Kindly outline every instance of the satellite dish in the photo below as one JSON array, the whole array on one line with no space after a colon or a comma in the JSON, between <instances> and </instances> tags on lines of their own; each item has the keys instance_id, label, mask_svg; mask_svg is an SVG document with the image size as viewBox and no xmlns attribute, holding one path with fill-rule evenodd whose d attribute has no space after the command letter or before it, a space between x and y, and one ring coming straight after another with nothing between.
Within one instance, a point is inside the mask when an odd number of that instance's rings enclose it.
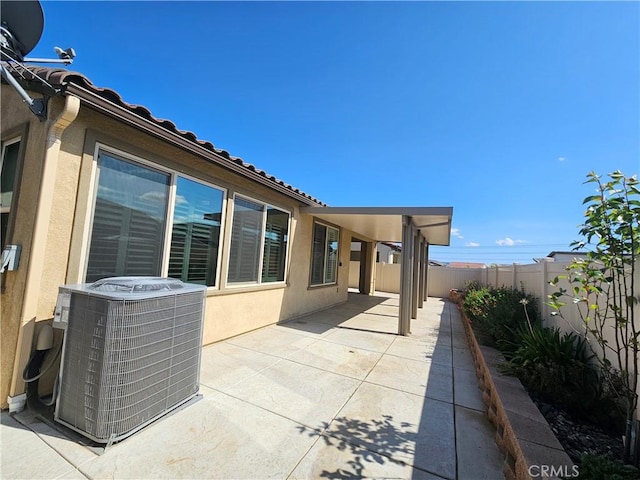
<instances>
[{"instance_id":1,"label":"satellite dish","mask_svg":"<svg viewBox=\"0 0 640 480\"><path fill-rule=\"evenodd\" d=\"M44 63L60 63L68 65L72 62L75 56L75 51L71 48L64 50L56 46L54 50L58 56L58 59L36 59L24 58L28 53L32 51L40 40L44 27L44 15L39 0L1 0L0 5L0 73L2 78L15 89L39 120L44 122L47 118L47 95L54 95L58 90L23 64L31 62ZM29 77L35 82L39 82L39 87L44 87L46 92L44 98L31 98L21 83L25 78L25 72L29 72Z\"/></svg>"},{"instance_id":2,"label":"satellite dish","mask_svg":"<svg viewBox=\"0 0 640 480\"><path fill-rule=\"evenodd\" d=\"M2 51L8 54L13 58L20 61L30 52L34 49L41 37L44 27L44 16L42 8L38 0L21 1L11 0L1 2L1 8L0 12L1 20L2 46Z\"/></svg>"}]
</instances>

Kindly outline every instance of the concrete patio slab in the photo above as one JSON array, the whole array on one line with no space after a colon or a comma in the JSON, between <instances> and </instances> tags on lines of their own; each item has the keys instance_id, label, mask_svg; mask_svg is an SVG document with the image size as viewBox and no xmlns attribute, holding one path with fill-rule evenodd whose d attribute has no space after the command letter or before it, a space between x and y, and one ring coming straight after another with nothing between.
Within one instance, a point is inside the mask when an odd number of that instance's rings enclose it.
<instances>
[{"instance_id":1,"label":"concrete patio slab","mask_svg":"<svg viewBox=\"0 0 640 480\"><path fill-rule=\"evenodd\" d=\"M378 363L366 379L366 382L393 388L398 390L432 398L451 403L453 402L453 380L450 367L426 361L411 360L390 355L385 355Z\"/></svg>"},{"instance_id":2,"label":"concrete patio slab","mask_svg":"<svg viewBox=\"0 0 640 480\"><path fill-rule=\"evenodd\" d=\"M425 340L416 340L412 337L397 337L392 345L387 352L388 354L411 360L429 362L450 367L452 366L452 351L446 340L440 340L444 337L438 337L438 341L432 342Z\"/></svg>"},{"instance_id":3,"label":"concrete patio slab","mask_svg":"<svg viewBox=\"0 0 640 480\"><path fill-rule=\"evenodd\" d=\"M278 362L279 358L229 343L222 342L203 349L201 360L201 373L200 380L201 384L211 388L218 388L229 387L252 377L264 369Z\"/></svg>"},{"instance_id":4,"label":"concrete patio slab","mask_svg":"<svg viewBox=\"0 0 640 480\"><path fill-rule=\"evenodd\" d=\"M467 362L466 345L460 342L455 306L441 299L429 299L412 322L412 336L404 337L370 330L396 331L398 318L388 315L398 304L397 295L365 296L350 293L348 303L286 323L268 327L202 348L201 398L164 417L98 455L80 443L77 434L29 412L2 418L2 478L136 479L169 478L211 479L274 478L405 478L433 480L479 478L501 478L501 455L493 440L494 431L482 413L481 394ZM21 460L25 457L43 459L27 463Z\"/></svg>"},{"instance_id":5,"label":"concrete patio slab","mask_svg":"<svg viewBox=\"0 0 640 480\"><path fill-rule=\"evenodd\" d=\"M428 326L412 325L410 338L420 340L428 341L434 338L447 337L450 335L451 331L446 329L441 329L433 327Z\"/></svg>"},{"instance_id":6,"label":"concrete patio slab","mask_svg":"<svg viewBox=\"0 0 640 480\"><path fill-rule=\"evenodd\" d=\"M273 325L272 328L276 330L282 330L291 333L293 333L311 337L318 339L325 337L335 330L335 326L320 322L321 317L319 317L315 320L308 317L304 317L289 322Z\"/></svg>"},{"instance_id":7,"label":"concrete patio slab","mask_svg":"<svg viewBox=\"0 0 640 480\"><path fill-rule=\"evenodd\" d=\"M475 371L475 364L472 356L468 348L457 348L453 347L453 367L457 368Z\"/></svg>"},{"instance_id":8,"label":"concrete patio slab","mask_svg":"<svg viewBox=\"0 0 640 480\"><path fill-rule=\"evenodd\" d=\"M463 369L454 369L454 400L455 404L471 409L484 413L486 408L480 396L478 396L478 383L475 371Z\"/></svg>"},{"instance_id":9,"label":"concrete patio slab","mask_svg":"<svg viewBox=\"0 0 640 480\"><path fill-rule=\"evenodd\" d=\"M287 327L292 325L296 328L303 325L306 323L316 323L324 325L323 329L330 329L344 321L352 316L351 314L347 314L343 312L336 311L337 307L333 307L333 308L310 314L310 315L299 317L291 321L281 323L276 325L277 326Z\"/></svg>"},{"instance_id":10,"label":"concrete patio slab","mask_svg":"<svg viewBox=\"0 0 640 480\"><path fill-rule=\"evenodd\" d=\"M394 320L392 317L382 318L378 316L366 313L362 313L341 323L342 327L352 328L385 333L396 334L398 330L397 323L397 316Z\"/></svg>"},{"instance_id":11,"label":"concrete patio slab","mask_svg":"<svg viewBox=\"0 0 640 480\"><path fill-rule=\"evenodd\" d=\"M453 404L380 386L364 383L329 425L328 433L332 436L367 449L381 455L399 460L431 473L447 478L454 479L456 470Z\"/></svg>"},{"instance_id":12,"label":"concrete patio slab","mask_svg":"<svg viewBox=\"0 0 640 480\"><path fill-rule=\"evenodd\" d=\"M301 435L298 423L221 393L205 394L204 399L162 420L161 428L149 428L110 448L93 462L80 466L80 471L90 478L116 478L143 479L172 478L177 479L188 478L279 479L286 478L316 439L311 435Z\"/></svg>"},{"instance_id":13,"label":"concrete patio slab","mask_svg":"<svg viewBox=\"0 0 640 480\"><path fill-rule=\"evenodd\" d=\"M223 388L222 391L232 396L312 428L327 424L327 420L333 418L356 389L362 383L355 379L291 361L283 360L260 372L249 382L244 382L229 388Z\"/></svg>"},{"instance_id":14,"label":"concrete patio slab","mask_svg":"<svg viewBox=\"0 0 640 480\"><path fill-rule=\"evenodd\" d=\"M289 478L293 480L303 480L323 478L342 479L371 478L382 479L442 480L443 478L412 467L388 457L327 435L323 435L316 443L292 473Z\"/></svg>"},{"instance_id":15,"label":"concrete patio slab","mask_svg":"<svg viewBox=\"0 0 640 480\"><path fill-rule=\"evenodd\" d=\"M491 480L502 477L502 456L495 446L490 423L482 412L455 405L456 425L456 440L458 480Z\"/></svg>"},{"instance_id":16,"label":"concrete patio slab","mask_svg":"<svg viewBox=\"0 0 640 480\"><path fill-rule=\"evenodd\" d=\"M414 321L411 326L411 331L410 338L425 339L443 337L448 337L450 333L450 330L441 328L437 325Z\"/></svg>"},{"instance_id":17,"label":"concrete patio slab","mask_svg":"<svg viewBox=\"0 0 640 480\"><path fill-rule=\"evenodd\" d=\"M398 306L396 305L389 305L385 302L370 308L365 312L368 314L373 314L393 318L397 320L397 316Z\"/></svg>"},{"instance_id":18,"label":"concrete patio slab","mask_svg":"<svg viewBox=\"0 0 640 480\"><path fill-rule=\"evenodd\" d=\"M371 351L385 353L396 337L395 335L383 334L376 332L364 331L355 329L343 328L339 328L334 330L324 338L327 341L339 344Z\"/></svg>"},{"instance_id":19,"label":"concrete patio slab","mask_svg":"<svg viewBox=\"0 0 640 480\"><path fill-rule=\"evenodd\" d=\"M27 410L20 417L20 423L37 434L39 438L55 451L63 453L63 458L71 464L76 466L92 460L96 457L97 453L87 448L91 442L78 434L71 437L58 430L48 422L44 422L36 412L32 412Z\"/></svg>"},{"instance_id":20,"label":"concrete patio slab","mask_svg":"<svg viewBox=\"0 0 640 480\"><path fill-rule=\"evenodd\" d=\"M315 338L270 326L229 339L226 343L279 357L285 357L298 350L306 347L317 340Z\"/></svg>"},{"instance_id":21,"label":"concrete patio slab","mask_svg":"<svg viewBox=\"0 0 640 480\"><path fill-rule=\"evenodd\" d=\"M75 466L59 454L30 430L14 419L7 412L2 412L1 419L2 430L1 441L1 475L3 479L41 479L64 478L85 478L77 472Z\"/></svg>"},{"instance_id":22,"label":"concrete patio slab","mask_svg":"<svg viewBox=\"0 0 640 480\"><path fill-rule=\"evenodd\" d=\"M381 357L381 353L356 348L351 346L343 345L326 341L319 341L305 349L295 352L288 357L288 360L317 368L342 375L363 380L370 372Z\"/></svg>"},{"instance_id":23,"label":"concrete patio slab","mask_svg":"<svg viewBox=\"0 0 640 480\"><path fill-rule=\"evenodd\" d=\"M456 348L467 349L468 347L468 341L465 334L464 333L454 332L456 333L452 333L451 338L452 346Z\"/></svg>"}]
</instances>

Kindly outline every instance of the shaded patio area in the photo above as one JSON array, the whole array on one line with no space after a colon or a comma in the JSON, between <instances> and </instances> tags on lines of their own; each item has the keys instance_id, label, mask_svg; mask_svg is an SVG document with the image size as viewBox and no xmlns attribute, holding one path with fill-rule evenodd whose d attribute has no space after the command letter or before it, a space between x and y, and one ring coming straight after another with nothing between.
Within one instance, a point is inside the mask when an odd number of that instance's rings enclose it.
<instances>
[{"instance_id":1,"label":"shaded patio area","mask_svg":"<svg viewBox=\"0 0 640 480\"><path fill-rule=\"evenodd\" d=\"M151 425L99 455L71 439L28 411L12 417L2 412L2 478L212 478L219 479L260 478L291 479L330 478L502 479L502 458L493 440L494 432L486 418L459 314L455 306L442 299L429 298L412 323L412 336L397 336L398 294L367 296L350 293L348 303L282 324L264 328L203 348L200 399Z\"/></svg>"}]
</instances>

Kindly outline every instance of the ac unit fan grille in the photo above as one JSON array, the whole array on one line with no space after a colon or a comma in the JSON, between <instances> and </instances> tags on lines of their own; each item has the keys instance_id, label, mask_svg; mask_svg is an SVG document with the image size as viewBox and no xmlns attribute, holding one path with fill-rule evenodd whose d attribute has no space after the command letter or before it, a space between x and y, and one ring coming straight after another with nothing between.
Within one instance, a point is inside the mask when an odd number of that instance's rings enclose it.
<instances>
[{"instance_id":1,"label":"ac unit fan grille","mask_svg":"<svg viewBox=\"0 0 640 480\"><path fill-rule=\"evenodd\" d=\"M119 440L193 396L198 392L201 349L204 288L193 292L135 300L106 298L72 291L71 295L58 402L56 409L56 420L99 442L109 442Z\"/></svg>"}]
</instances>

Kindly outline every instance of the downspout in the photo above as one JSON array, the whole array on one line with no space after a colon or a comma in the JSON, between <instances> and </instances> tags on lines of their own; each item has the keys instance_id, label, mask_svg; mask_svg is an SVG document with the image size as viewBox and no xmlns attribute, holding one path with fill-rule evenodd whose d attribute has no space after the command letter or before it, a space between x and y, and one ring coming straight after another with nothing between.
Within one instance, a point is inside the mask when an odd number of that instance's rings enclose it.
<instances>
[{"instance_id":1,"label":"downspout","mask_svg":"<svg viewBox=\"0 0 640 480\"><path fill-rule=\"evenodd\" d=\"M53 122L48 131L38 201L36 210L26 275L21 317L8 402L12 411L20 411L24 406L25 385L22 379L22 373L30 356L37 313L39 295L45 260L46 245L54 196L54 189L62 136L67 127L76 119L80 108L80 99L69 94L65 99L65 104L61 113Z\"/></svg>"}]
</instances>

